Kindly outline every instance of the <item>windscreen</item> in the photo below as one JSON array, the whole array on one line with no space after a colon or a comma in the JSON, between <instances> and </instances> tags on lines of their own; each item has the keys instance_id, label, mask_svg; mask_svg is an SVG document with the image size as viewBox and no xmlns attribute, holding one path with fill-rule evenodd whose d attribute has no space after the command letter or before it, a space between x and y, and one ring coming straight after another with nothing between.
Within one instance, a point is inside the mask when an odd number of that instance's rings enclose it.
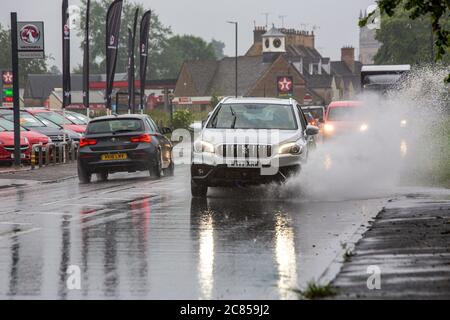
<instances>
[{"instance_id":1,"label":"windscreen","mask_svg":"<svg viewBox=\"0 0 450 320\"><path fill-rule=\"evenodd\" d=\"M45 124L35 117L27 113L21 112L20 115L20 125L27 127L45 127ZM14 117L12 113L10 114L3 115L3 118L10 121L14 121Z\"/></svg>"},{"instance_id":2,"label":"windscreen","mask_svg":"<svg viewBox=\"0 0 450 320\"><path fill-rule=\"evenodd\" d=\"M75 124L80 125L85 125L86 123L82 120L73 114L69 113L66 113L65 115L67 119L68 119Z\"/></svg>"},{"instance_id":3,"label":"windscreen","mask_svg":"<svg viewBox=\"0 0 450 320\"><path fill-rule=\"evenodd\" d=\"M103 120L91 122L90 123L87 128L87 134L91 134L120 133L142 131L144 131L144 126L142 120L138 119L112 119L110 120Z\"/></svg>"},{"instance_id":4,"label":"windscreen","mask_svg":"<svg viewBox=\"0 0 450 320\"><path fill-rule=\"evenodd\" d=\"M70 119L66 119L61 115L58 114L54 112L41 112L36 114L36 116L40 119L46 119L55 123L60 126L61 126L64 124L74 124Z\"/></svg>"},{"instance_id":5,"label":"windscreen","mask_svg":"<svg viewBox=\"0 0 450 320\"><path fill-rule=\"evenodd\" d=\"M328 121L357 121L362 120L362 119L364 115L363 109L362 107L350 106L347 106L343 107L334 107L330 108L328 116Z\"/></svg>"},{"instance_id":6,"label":"windscreen","mask_svg":"<svg viewBox=\"0 0 450 320\"><path fill-rule=\"evenodd\" d=\"M0 119L0 126L6 130L7 131L14 131L14 123L8 120L1 118ZM20 127L21 132L26 130L22 127Z\"/></svg>"},{"instance_id":7,"label":"windscreen","mask_svg":"<svg viewBox=\"0 0 450 320\"><path fill-rule=\"evenodd\" d=\"M236 129L269 129L292 130L297 130L297 123L292 105L251 104L222 104L209 123L207 128Z\"/></svg>"},{"instance_id":8,"label":"windscreen","mask_svg":"<svg viewBox=\"0 0 450 320\"><path fill-rule=\"evenodd\" d=\"M77 118L83 123L80 124L87 124L89 122L89 118L86 116L82 114L75 112L70 112L69 114Z\"/></svg>"}]
</instances>

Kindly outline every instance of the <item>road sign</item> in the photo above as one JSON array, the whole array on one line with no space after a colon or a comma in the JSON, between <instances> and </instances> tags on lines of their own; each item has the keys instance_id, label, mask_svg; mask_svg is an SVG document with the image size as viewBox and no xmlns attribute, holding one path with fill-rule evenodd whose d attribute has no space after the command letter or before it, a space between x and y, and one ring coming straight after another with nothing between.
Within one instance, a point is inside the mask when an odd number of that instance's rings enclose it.
<instances>
[{"instance_id":1,"label":"road sign","mask_svg":"<svg viewBox=\"0 0 450 320\"><path fill-rule=\"evenodd\" d=\"M17 22L17 34L18 50L19 58L26 59L45 59L44 36L44 22Z\"/></svg>"}]
</instances>

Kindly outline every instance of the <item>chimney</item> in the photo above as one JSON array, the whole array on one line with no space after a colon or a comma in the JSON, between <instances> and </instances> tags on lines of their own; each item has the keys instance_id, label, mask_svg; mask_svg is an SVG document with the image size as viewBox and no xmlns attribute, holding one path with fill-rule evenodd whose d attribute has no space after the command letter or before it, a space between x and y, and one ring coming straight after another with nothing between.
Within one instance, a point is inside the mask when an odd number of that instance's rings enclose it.
<instances>
[{"instance_id":1,"label":"chimney","mask_svg":"<svg viewBox=\"0 0 450 320\"><path fill-rule=\"evenodd\" d=\"M341 50L341 61L345 62L346 64L352 72L353 74L355 71L355 49L352 47L343 47Z\"/></svg>"},{"instance_id":2,"label":"chimney","mask_svg":"<svg viewBox=\"0 0 450 320\"><path fill-rule=\"evenodd\" d=\"M261 43L262 39L262 35L266 33L267 32L266 27L262 26L255 26L254 31L254 44L257 43Z\"/></svg>"}]
</instances>

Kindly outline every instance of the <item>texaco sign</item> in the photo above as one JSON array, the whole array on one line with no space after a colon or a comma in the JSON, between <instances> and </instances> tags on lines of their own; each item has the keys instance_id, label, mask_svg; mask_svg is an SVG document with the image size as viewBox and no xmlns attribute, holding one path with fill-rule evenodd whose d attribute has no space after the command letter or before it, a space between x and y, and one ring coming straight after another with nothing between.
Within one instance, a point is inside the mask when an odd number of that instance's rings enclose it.
<instances>
[{"instance_id":1,"label":"texaco sign","mask_svg":"<svg viewBox=\"0 0 450 320\"><path fill-rule=\"evenodd\" d=\"M18 32L17 36L18 40L18 46L19 58L42 59L44 58L44 22L18 22L17 26Z\"/></svg>"},{"instance_id":2,"label":"texaco sign","mask_svg":"<svg viewBox=\"0 0 450 320\"><path fill-rule=\"evenodd\" d=\"M283 97L288 97L292 96L293 92L293 77L291 76L281 76L277 78L277 80L278 96Z\"/></svg>"}]
</instances>

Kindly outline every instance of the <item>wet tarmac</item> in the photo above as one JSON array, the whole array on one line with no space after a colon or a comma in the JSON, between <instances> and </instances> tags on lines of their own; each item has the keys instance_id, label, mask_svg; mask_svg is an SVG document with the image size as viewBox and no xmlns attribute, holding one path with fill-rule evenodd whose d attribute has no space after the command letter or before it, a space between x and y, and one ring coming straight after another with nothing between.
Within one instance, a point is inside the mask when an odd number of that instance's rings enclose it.
<instances>
[{"instance_id":1,"label":"wet tarmac","mask_svg":"<svg viewBox=\"0 0 450 320\"><path fill-rule=\"evenodd\" d=\"M54 183L27 183L0 189L0 299L7 299L296 299L300 298L295 290L303 289L309 281L323 277L331 263L342 251L342 245L379 212L389 199L383 196L366 199L346 199L329 201L309 200L302 197L275 195L263 188L227 190L220 189L211 191L207 200L193 201L190 195L188 166L176 169L176 177L151 180L145 173L113 175L111 181L80 186L75 178ZM80 269L81 285L79 290L67 286L72 266Z\"/></svg>"}]
</instances>

